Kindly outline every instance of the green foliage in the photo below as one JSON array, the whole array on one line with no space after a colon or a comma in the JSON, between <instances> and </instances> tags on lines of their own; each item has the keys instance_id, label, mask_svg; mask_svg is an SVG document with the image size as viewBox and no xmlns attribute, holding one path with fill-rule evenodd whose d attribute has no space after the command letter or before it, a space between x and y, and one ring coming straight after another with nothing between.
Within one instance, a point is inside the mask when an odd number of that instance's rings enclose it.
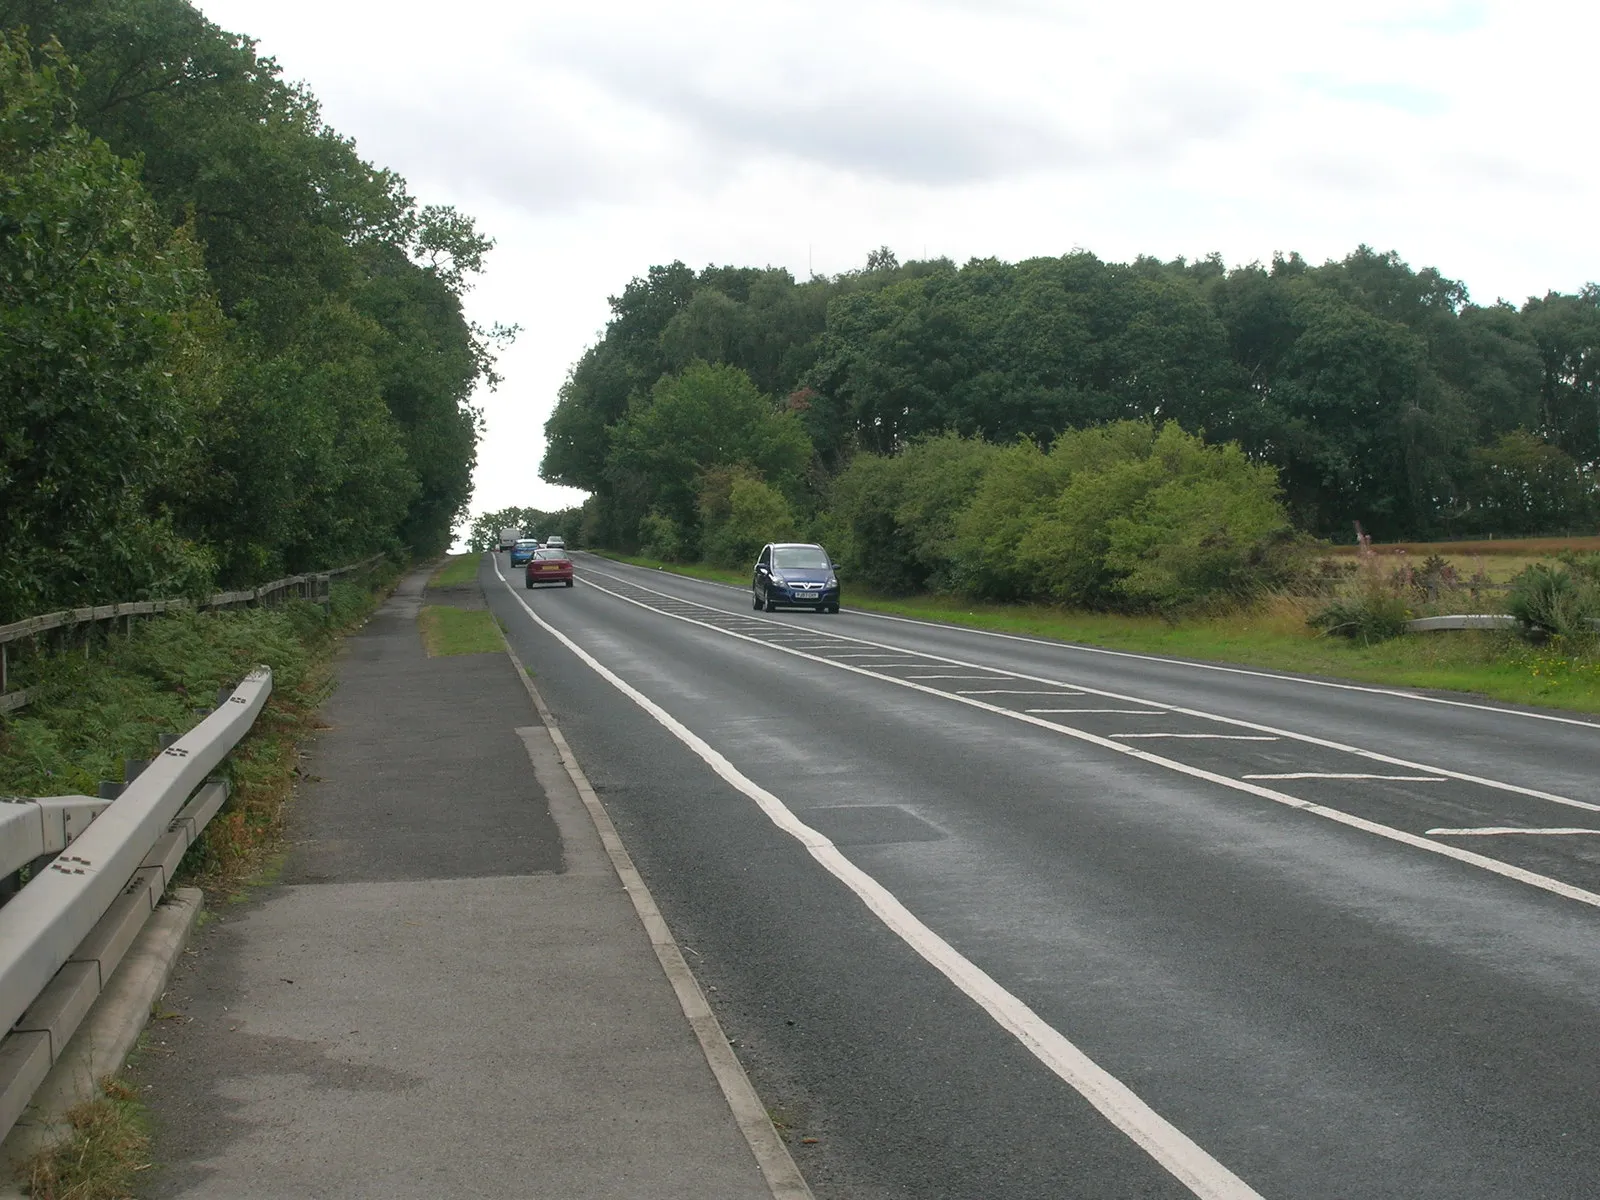
<instances>
[{"instance_id":1,"label":"green foliage","mask_svg":"<svg viewBox=\"0 0 1600 1200\"><path fill-rule=\"evenodd\" d=\"M652 511L640 519L638 537L641 554L667 562L679 562L687 559L686 544L683 531L672 517L658 511Z\"/></svg>"},{"instance_id":2,"label":"green foliage","mask_svg":"<svg viewBox=\"0 0 1600 1200\"><path fill-rule=\"evenodd\" d=\"M1508 611L1541 635L1554 635L1572 642L1587 643L1597 632L1588 622L1600 618L1600 586L1588 564L1552 566L1535 562L1513 578L1507 604Z\"/></svg>"},{"instance_id":3,"label":"green foliage","mask_svg":"<svg viewBox=\"0 0 1600 1200\"><path fill-rule=\"evenodd\" d=\"M641 511L660 511L686 531L698 526L701 483L706 473L738 467L757 474L781 493L791 494L798 488L811 455L811 446L795 414L777 407L758 391L746 372L736 367L695 362L676 375L661 377L647 398L637 396L612 433L607 468L609 478L629 486L630 503Z\"/></svg>"},{"instance_id":4,"label":"green foliage","mask_svg":"<svg viewBox=\"0 0 1600 1200\"><path fill-rule=\"evenodd\" d=\"M473 519L468 536L469 547L475 554L497 547L500 529L514 527L543 541L552 535L561 535L569 548L577 548L585 543L582 534L583 512L576 508L552 512L531 508L514 506L478 515Z\"/></svg>"},{"instance_id":5,"label":"green foliage","mask_svg":"<svg viewBox=\"0 0 1600 1200\"><path fill-rule=\"evenodd\" d=\"M767 542L795 540L797 535L793 514L783 496L758 476L743 467L711 471L703 476L699 507L703 560L714 565L731 568L747 566L754 561Z\"/></svg>"},{"instance_id":6,"label":"green foliage","mask_svg":"<svg viewBox=\"0 0 1600 1200\"><path fill-rule=\"evenodd\" d=\"M1367 645L1398 637L1404 634L1412 614L1404 598L1389 592L1365 591L1335 599L1321 608L1308 619L1311 626L1329 634L1345 637Z\"/></svg>"},{"instance_id":7,"label":"green foliage","mask_svg":"<svg viewBox=\"0 0 1600 1200\"><path fill-rule=\"evenodd\" d=\"M494 351L513 330L481 330L464 320L460 298L491 244L454 208L417 206L398 177L361 160L352 144L327 128L310 93L285 83L249 40L218 30L184 0L99 0L89 5L0 0L0 29L28 28L38 53L18 34L0 39L0 622L49 607L187 591L341 563L397 544L436 554L465 510L480 420L469 399L478 382L494 385Z\"/></svg>"}]
</instances>

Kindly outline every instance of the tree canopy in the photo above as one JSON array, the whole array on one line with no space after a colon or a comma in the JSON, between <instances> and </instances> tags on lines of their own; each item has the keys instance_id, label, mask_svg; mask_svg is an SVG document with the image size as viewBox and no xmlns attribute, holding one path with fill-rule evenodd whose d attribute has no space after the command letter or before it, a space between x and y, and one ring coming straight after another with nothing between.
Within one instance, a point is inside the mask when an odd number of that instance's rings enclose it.
<instances>
[{"instance_id":1,"label":"tree canopy","mask_svg":"<svg viewBox=\"0 0 1600 1200\"><path fill-rule=\"evenodd\" d=\"M0 92L0 620L51 607L246 582L339 563L391 546L438 552L466 510L480 419L470 400L479 382L494 384L494 349L512 331L476 329L463 315L462 297L492 243L455 209L418 205L396 174L373 166L322 120L316 101L244 38L218 29L182 0L0 0Z\"/></svg>"}]
</instances>

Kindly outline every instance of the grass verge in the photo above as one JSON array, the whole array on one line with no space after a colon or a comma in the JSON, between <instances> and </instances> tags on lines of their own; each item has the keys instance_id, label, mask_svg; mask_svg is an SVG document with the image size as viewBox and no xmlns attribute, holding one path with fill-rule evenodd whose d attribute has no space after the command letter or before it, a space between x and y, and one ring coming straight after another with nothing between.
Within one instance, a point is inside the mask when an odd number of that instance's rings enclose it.
<instances>
[{"instance_id":1,"label":"grass verge","mask_svg":"<svg viewBox=\"0 0 1600 1200\"><path fill-rule=\"evenodd\" d=\"M58 1144L33 1156L21 1169L21 1179L33 1200L121 1200L134 1194L134 1185L140 1173L148 1168L150 1141L145 1113L131 1088L112 1077L101 1080L101 1095L75 1107L65 1115L71 1134Z\"/></svg>"},{"instance_id":2,"label":"grass verge","mask_svg":"<svg viewBox=\"0 0 1600 1200\"><path fill-rule=\"evenodd\" d=\"M161 733L188 731L209 711L219 688L234 686L256 662L273 667L274 691L252 728L220 769L232 788L230 799L183 861L182 880L229 895L265 860L281 830L284 806L300 773L300 745L318 729L317 713L332 684L331 662L341 636L365 618L398 574L389 566L359 582L335 584L328 609L297 599L277 607L180 614L134 623L128 633L102 636L88 647L41 654L16 665L16 683L39 688L39 697L27 707L0 718L0 795L95 794L100 780L122 780L124 760L154 758Z\"/></svg>"},{"instance_id":3,"label":"grass verge","mask_svg":"<svg viewBox=\"0 0 1600 1200\"><path fill-rule=\"evenodd\" d=\"M482 653L498 653L502 648L500 633L491 613L483 609L470 610L446 606L424 606L419 615L419 627L426 652L432 657Z\"/></svg>"},{"instance_id":4,"label":"grass verge","mask_svg":"<svg viewBox=\"0 0 1600 1200\"><path fill-rule=\"evenodd\" d=\"M887 598L849 587L846 579L846 607L999 632L1133 652L1246 666L1388 686L1462 692L1518 704L1600 713L1600 661L1558 641L1535 647L1508 633L1461 631L1414 635L1366 646L1318 635L1305 622L1312 602L1281 596L1269 598L1250 610L1174 623L1160 618L1077 612L1041 606L977 604L948 597ZM606 553L611 559L742 587L749 581L744 573Z\"/></svg>"},{"instance_id":5,"label":"grass verge","mask_svg":"<svg viewBox=\"0 0 1600 1200\"><path fill-rule=\"evenodd\" d=\"M474 553L461 555L452 555L446 561L432 576L429 581L429 587L446 587L470 585L476 581L481 555Z\"/></svg>"}]
</instances>

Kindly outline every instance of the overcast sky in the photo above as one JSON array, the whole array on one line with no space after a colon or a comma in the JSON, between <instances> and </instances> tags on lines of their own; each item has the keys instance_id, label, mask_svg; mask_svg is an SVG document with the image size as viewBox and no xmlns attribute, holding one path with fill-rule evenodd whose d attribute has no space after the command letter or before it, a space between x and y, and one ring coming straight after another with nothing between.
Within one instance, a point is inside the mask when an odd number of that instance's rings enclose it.
<instances>
[{"instance_id":1,"label":"overcast sky","mask_svg":"<svg viewBox=\"0 0 1600 1200\"><path fill-rule=\"evenodd\" d=\"M554 509L582 498L537 479L543 426L570 365L603 331L610 297L654 263L784 265L799 278L856 268L881 243L902 257L1023 258L1085 248L1108 260L1221 254L1231 266L1295 249L1313 261L1340 257L1363 242L1462 280L1479 303L1575 289L1600 278L1600 155L1593 154L1593 61L1600 7L1575 2L1439 0L1212 0L1211 4L1021 0L692 0L643 2L508 0L197 0L222 28L249 35L322 100L325 118L371 161L402 173L421 202L457 204L499 243L468 304L476 321L519 323L525 332L501 360L502 387L482 397L489 433L480 447L473 512L517 504Z\"/></svg>"}]
</instances>

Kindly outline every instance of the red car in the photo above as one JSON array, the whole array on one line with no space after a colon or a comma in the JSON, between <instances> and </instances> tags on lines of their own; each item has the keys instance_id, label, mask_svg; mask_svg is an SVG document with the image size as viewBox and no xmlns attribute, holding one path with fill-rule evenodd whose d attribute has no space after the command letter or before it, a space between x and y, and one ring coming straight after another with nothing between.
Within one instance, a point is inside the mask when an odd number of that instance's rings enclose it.
<instances>
[{"instance_id":1,"label":"red car","mask_svg":"<svg viewBox=\"0 0 1600 1200\"><path fill-rule=\"evenodd\" d=\"M526 567L526 586L530 588L543 583L561 583L570 588L574 583L573 564L563 549L542 548L536 551Z\"/></svg>"}]
</instances>

